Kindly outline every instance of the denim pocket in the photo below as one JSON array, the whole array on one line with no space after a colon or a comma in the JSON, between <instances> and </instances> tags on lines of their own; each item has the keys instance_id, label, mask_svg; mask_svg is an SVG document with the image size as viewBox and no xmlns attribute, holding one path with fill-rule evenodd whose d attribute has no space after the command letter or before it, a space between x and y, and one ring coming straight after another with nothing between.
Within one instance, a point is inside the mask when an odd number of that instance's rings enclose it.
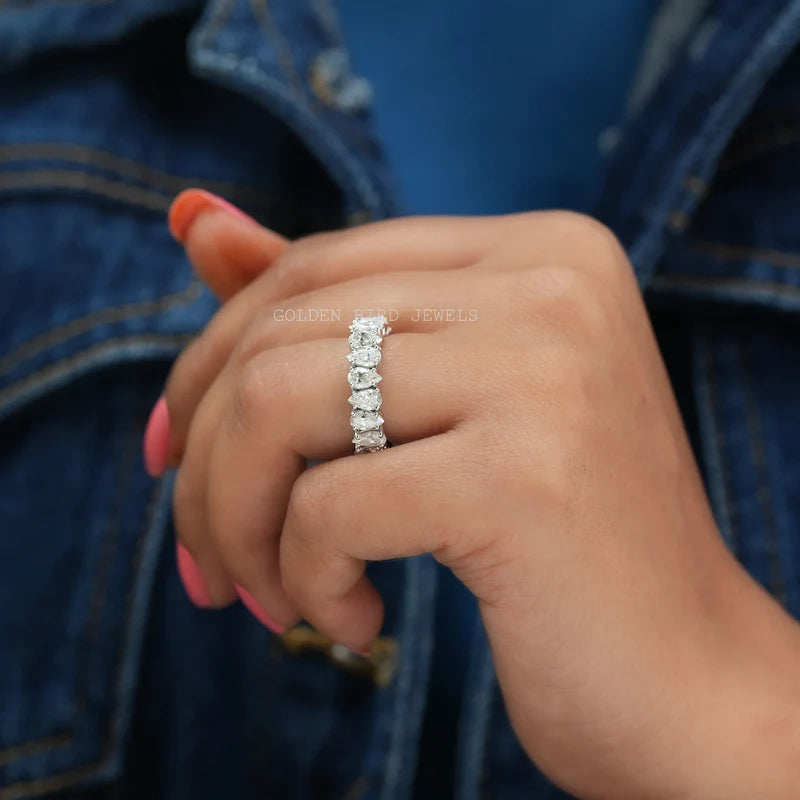
<instances>
[{"instance_id":1,"label":"denim pocket","mask_svg":"<svg viewBox=\"0 0 800 800\"><path fill-rule=\"evenodd\" d=\"M0 641L0 794L5 798L40 796L65 788L110 777L119 767L138 667L137 663L153 572L167 521L166 496L144 475L140 453L142 423L162 369L106 366L82 377L72 376L59 387L20 407L0 424Z\"/></svg>"},{"instance_id":2,"label":"denim pocket","mask_svg":"<svg viewBox=\"0 0 800 800\"><path fill-rule=\"evenodd\" d=\"M143 473L141 437L147 413L158 394L168 364L214 310L214 299L195 280L180 248L170 240L162 214L101 198L58 194L41 186L33 195L20 190L0 205L0 296L4 297L0 328L0 794L4 799L37 796L110 775L118 768L129 714L145 615L156 558L168 519L167 496Z\"/></svg>"}]
</instances>

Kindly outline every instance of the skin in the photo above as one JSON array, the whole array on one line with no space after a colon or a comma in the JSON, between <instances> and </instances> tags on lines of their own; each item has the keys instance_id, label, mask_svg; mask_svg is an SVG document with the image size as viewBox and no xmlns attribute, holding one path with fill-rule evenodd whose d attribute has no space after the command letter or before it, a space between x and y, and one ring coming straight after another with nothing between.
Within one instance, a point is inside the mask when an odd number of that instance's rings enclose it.
<instances>
[{"instance_id":1,"label":"skin","mask_svg":"<svg viewBox=\"0 0 800 800\"><path fill-rule=\"evenodd\" d=\"M174 501L177 534L199 566L213 604L226 605L242 585L281 626L303 619L356 652L367 648L382 626L383 602L364 574L365 561L432 553L477 596L512 724L526 752L553 780L580 798L635 798L794 798L800 777L800 635L797 625L745 573L727 551L718 533L631 267L612 233L588 217L552 211L491 218L409 218L289 242L247 220L214 209L198 215L184 241L197 272L225 301L210 325L175 363L165 392L171 425L169 463L178 468ZM353 456L345 379L349 310L374 307L399 310L380 365L386 435L397 446L381 453ZM343 308L341 322L277 322L275 309ZM412 311L419 307L477 309L474 322L413 322ZM326 461L304 471L306 458Z\"/></svg>"}]
</instances>

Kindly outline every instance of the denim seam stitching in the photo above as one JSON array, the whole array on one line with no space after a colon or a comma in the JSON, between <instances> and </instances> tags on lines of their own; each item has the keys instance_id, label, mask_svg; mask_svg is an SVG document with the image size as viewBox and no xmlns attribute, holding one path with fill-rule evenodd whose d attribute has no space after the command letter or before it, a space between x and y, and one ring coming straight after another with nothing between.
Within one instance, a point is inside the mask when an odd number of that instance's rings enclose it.
<instances>
[{"instance_id":1,"label":"denim seam stitching","mask_svg":"<svg viewBox=\"0 0 800 800\"><path fill-rule=\"evenodd\" d=\"M34 793L40 793L59 791L77 783L96 772L110 757L113 744L113 729L109 724L103 743L101 756L94 761L45 778L21 781L1 787L0 797L4 800L19 800ZM122 674L121 666L122 654L130 647L132 634L132 624L134 604L133 599L142 556L160 505L158 501L161 495L164 483L160 481L155 483L145 508L143 527L132 563L132 577L125 600L127 609L125 620L125 635L118 652L120 657L117 667L117 684L121 680Z\"/></svg>"},{"instance_id":2,"label":"denim seam stitching","mask_svg":"<svg viewBox=\"0 0 800 800\"><path fill-rule=\"evenodd\" d=\"M179 348L183 346L194 337L195 332L180 334L151 334L147 335L137 334L126 336L113 337L91 346L75 354L63 358L29 374L0 391L0 409L12 403L29 389L39 383L46 382L49 377L63 373L69 373L89 362L98 354L113 350L122 345L137 344L149 344Z\"/></svg>"},{"instance_id":3,"label":"denim seam stitching","mask_svg":"<svg viewBox=\"0 0 800 800\"><path fill-rule=\"evenodd\" d=\"M143 208L155 212L166 212L171 204L172 195L157 190L134 186L123 181L95 175L85 170L77 169L44 169L40 170L10 171L0 174L0 192L9 193L30 190L55 190L62 189L80 191Z\"/></svg>"},{"instance_id":4,"label":"denim seam stitching","mask_svg":"<svg viewBox=\"0 0 800 800\"><path fill-rule=\"evenodd\" d=\"M101 544L100 559L94 574L94 582L91 601L82 638L84 652L89 652L97 642L99 627L101 623L104 601L109 591L109 574L114 557L118 551L120 533L122 526L122 512L127 497L133 484L135 473L136 457L140 451L141 439L139 431L131 431L128 435L128 442L123 444L118 470L117 484L110 499L110 508L119 510L110 515ZM85 710L87 689L85 685L79 697L77 707L79 711Z\"/></svg>"},{"instance_id":5,"label":"denim seam stitching","mask_svg":"<svg viewBox=\"0 0 800 800\"><path fill-rule=\"evenodd\" d=\"M478 786L481 792L481 797L488 800L491 768L488 756L488 739L493 721L496 713L496 705L494 701L494 689L496 681L495 671L491 654L491 649L487 646L484 664L484 681L486 701L485 702L486 710L484 727L480 741L477 755L479 759Z\"/></svg>"},{"instance_id":6,"label":"denim seam stitching","mask_svg":"<svg viewBox=\"0 0 800 800\"><path fill-rule=\"evenodd\" d=\"M398 671L393 708L393 723L386 760L382 797L386 800L396 800L396 786L400 779L400 770L405 742L405 714L399 709L407 709L409 705L409 697L414 688L413 671L414 659L418 645L412 646L406 629L403 645L403 656L406 661L406 668ZM416 560L409 560L406 565L406 606L410 602L409 598L416 596L420 562Z\"/></svg>"},{"instance_id":7,"label":"denim seam stitching","mask_svg":"<svg viewBox=\"0 0 800 800\"><path fill-rule=\"evenodd\" d=\"M209 13L209 19L202 24L198 31L198 43L205 46L211 42L213 38L217 36L223 26L229 18L234 6L235 0L213 0L210 6Z\"/></svg>"},{"instance_id":8,"label":"denim seam stitching","mask_svg":"<svg viewBox=\"0 0 800 800\"><path fill-rule=\"evenodd\" d=\"M382 777L383 787L380 796L383 800L401 800L411 792L412 778L401 770L404 765L412 775L416 767L418 735L422 721L429 685L434 620L426 613L434 604L437 577L430 560L421 556L407 560L404 569L406 578L401 625L403 636L400 644L402 661L398 665L389 739Z\"/></svg>"},{"instance_id":9,"label":"denim seam stitching","mask_svg":"<svg viewBox=\"0 0 800 800\"><path fill-rule=\"evenodd\" d=\"M303 101L305 97L302 80L296 66L288 41L286 40L269 9L268 0L249 0L251 10L261 30L272 43L277 57L277 61L289 84L292 88L298 100Z\"/></svg>"},{"instance_id":10,"label":"denim seam stitching","mask_svg":"<svg viewBox=\"0 0 800 800\"><path fill-rule=\"evenodd\" d=\"M727 261L746 261L755 260L780 269L800 270L800 257L797 253L768 248L761 248L737 245L732 245L722 242L699 239L695 238L688 241L688 245L694 250L703 253L707 253Z\"/></svg>"},{"instance_id":11,"label":"denim seam stitching","mask_svg":"<svg viewBox=\"0 0 800 800\"><path fill-rule=\"evenodd\" d=\"M57 160L81 166L93 166L129 178L140 184L171 195L184 189L199 185L220 194L234 193L238 196L246 196L255 203L266 205L275 203L275 198L253 187L233 181L186 176L165 172L140 161L93 146L70 142L14 142L0 145L0 165L4 166L36 160Z\"/></svg>"},{"instance_id":12,"label":"denim seam stitching","mask_svg":"<svg viewBox=\"0 0 800 800\"><path fill-rule=\"evenodd\" d=\"M771 593L785 607L787 603L786 581L781 564L780 545L771 490L766 474L766 456L763 438L763 427L758 407L758 402L753 389L750 366L752 362L749 345L741 336L737 342L738 370L740 377L745 409L745 416L751 460L756 474L756 497L763 524L763 537L764 549L769 567L769 581Z\"/></svg>"},{"instance_id":13,"label":"denim seam stitching","mask_svg":"<svg viewBox=\"0 0 800 800\"><path fill-rule=\"evenodd\" d=\"M480 797L489 797L486 788L489 778L489 767L487 757L487 742L493 714L493 694L495 683L495 672L490 647L480 613L475 620L462 704L467 703L467 692L473 686L473 694L468 706L473 713L469 716L462 710L458 727L456 793L459 800L476 800ZM465 764L470 764L469 776Z\"/></svg>"},{"instance_id":14,"label":"denim seam stitching","mask_svg":"<svg viewBox=\"0 0 800 800\"><path fill-rule=\"evenodd\" d=\"M716 288L736 290L748 290L759 289L766 293L786 296L787 298L800 299L800 287L779 283L775 281L767 281L756 279L715 277L683 274L675 274L667 276L662 275L655 279L651 285L655 289L662 288L666 289L697 286L712 289Z\"/></svg>"},{"instance_id":15,"label":"denim seam stitching","mask_svg":"<svg viewBox=\"0 0 800 800\"><path fill-rule=\"evenodd\" d=\"M73 739L73 732L69 730L64 730L59 732L47 734L37 738L10 745L0 749L0 766L12 765L36 753L60 749L69 745Z\"/></svg>"},{"instance_id":16,"label":"denim seam stitching","mask_svg":"<svg viewBox=\"0 0 800 800\"><path fill-rule=\"evenodd\" d=\"M62 343L69 339L89 332L98 326L114 324L129 319L152 316L190 304L198 299L202 294L202 284L198 278L192 277L187 286L182 290L153 299L104 308L50 329L22 343L9 353L0 358L0 376L29 358L49 348Z\"/></svg>"}]
</instances>

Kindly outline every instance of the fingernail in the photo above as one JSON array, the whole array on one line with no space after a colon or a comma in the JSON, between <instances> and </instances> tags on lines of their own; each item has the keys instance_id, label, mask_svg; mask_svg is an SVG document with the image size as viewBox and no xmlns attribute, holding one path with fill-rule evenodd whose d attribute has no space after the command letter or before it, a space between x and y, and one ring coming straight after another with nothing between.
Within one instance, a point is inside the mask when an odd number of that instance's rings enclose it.
<instances>
[{"instance_id":1,"label":"fingernail","mask_svg":"<svg viewBox=\"0 0 800 800\"><path fill-rule=\"evenodd\" d=\"M236 590L242 602L254 617L275 634L280 634L284 632L285 628L272 619L261 607L253 596L245 589L239 585L235 585Z\"/></svg>"},{"instance_id":2,"label":"fingernail","mask_svg":"<svg viewBox=\"0 0 800 800\"><path fill-rule=\"evenodd\" d=\"M150 415L144 435L143 444L143 451L146 470L150 476L156 478L162 475L166 467L169 445L170 426L167 405L163 395L155 405Z\"/></svg>"},{"instance_id":3,"label":"fingernail","mask_svg":"<svg viewBox=\"0 0 800 800\"><path fill-rule=\"evenodd\" d=\"M255 223L254 219L227 201L207 191L200 189L189 189L180 193L171 204L168 215L168 224L171 235L180 243L184 243L190 227L201 212L210 209L222 210L232 215Z\"/></svg>"},{"instance_id":4,"label":"fingernail","mask_svg":"<svg viewBox=\"0 0 800 800\"><path fill-rule=\"evenodd\" d=\"M181 543L177 541L176 548L178 571L186 593L193 604L201 608L211 607L211 601L208 589L197 564L191 554Z\"/></svg>"}]
</instances>

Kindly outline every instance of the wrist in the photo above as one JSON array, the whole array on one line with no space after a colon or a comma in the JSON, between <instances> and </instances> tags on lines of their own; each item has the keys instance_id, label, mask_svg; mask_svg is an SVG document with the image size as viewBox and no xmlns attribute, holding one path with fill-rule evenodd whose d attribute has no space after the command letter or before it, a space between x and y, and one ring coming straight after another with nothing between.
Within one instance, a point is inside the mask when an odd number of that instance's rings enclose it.
<instances>
[{"instance_id":1,"label":"wrist","mask_svg":"<svg viewBox=\"0 0 800 800\"><path fill-rule=\"evenodd\" d=\"M678 749L683 787L679 796L697 800L762 798L766 800L789 800L796 797L800 779L800 626L735 564L737 575L733 576L714 632L710 635L701 655L694 705L684 737L684 745Z\"/></svg>"}]
</instances>

